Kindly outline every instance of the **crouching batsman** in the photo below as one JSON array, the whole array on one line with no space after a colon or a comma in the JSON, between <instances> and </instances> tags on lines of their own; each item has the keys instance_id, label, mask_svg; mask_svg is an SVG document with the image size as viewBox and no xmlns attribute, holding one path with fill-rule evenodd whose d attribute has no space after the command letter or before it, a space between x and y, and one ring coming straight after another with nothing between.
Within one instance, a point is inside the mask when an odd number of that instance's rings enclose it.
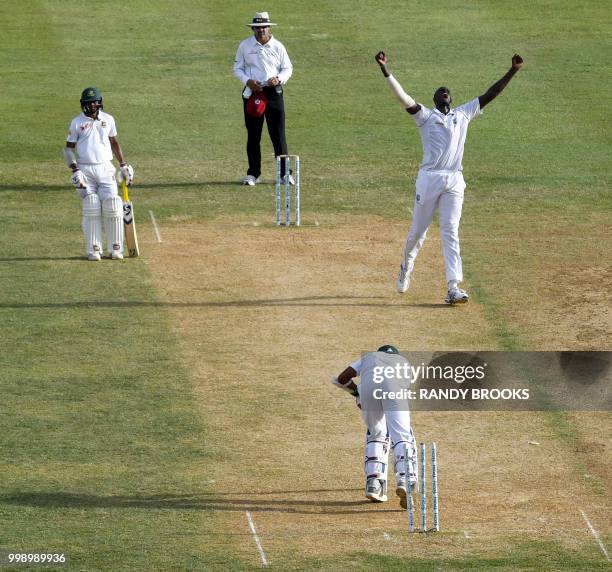
<instances>
[{"instance_id":1,"label":"crouching batsman","mask_svg":"<svg viewBox=\"0 0 612 572\"><path fill-rule=\"evenodd\" d=\"M411 366L393 345L384 345L374 352L367 353L348 367L336 378L332 378L332 383L355 396L362 413L362 418L367 426L364 467L366 479L365 496L373 502L385 502L387 498L387 474L389 443L393 453L396 493L403 509L407 507L407 494L416 488L417 480L416 446L411 424L407 394L411 381ZM352 380L357 376L361 377L359 386Z\"/></svg>"}]
</instances>

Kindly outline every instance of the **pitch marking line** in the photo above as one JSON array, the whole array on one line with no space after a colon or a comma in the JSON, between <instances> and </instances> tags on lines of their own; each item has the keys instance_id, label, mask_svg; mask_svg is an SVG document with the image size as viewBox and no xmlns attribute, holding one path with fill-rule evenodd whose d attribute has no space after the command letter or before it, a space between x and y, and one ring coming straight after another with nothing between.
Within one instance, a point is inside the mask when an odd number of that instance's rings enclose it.
<instances>
[{"instance_id":1,"label":"pitch marking line","mask_svg":"<svg viewBox=\"0 0 612 572\"><path fill-rule=\"evenodd\" d=\"M602 541L601 540L597 531L591 523L584 511L580 510L581 513L590 531L596 540L601 550L608 562L612 561Z\"/></svg>"},{"instance_id":2,"label":"pitch marking line","mask_svg":"<svg viewBox=\"0 0 612 572\"><path fill-rule=\"evenodd\" d=\"M149 210L150 217L152 222L157 241L159 243L163 242L162 241L159 229L152 210Z\"/></svg>"},{"instance_id":3,"label":"pitch marking line","mask_svg":"<svg viewBox=\"0 0 612 572\"><path fill-rule=\"evenodd\" d=\"M464 538L469 540L471 537L468 532L464 530L463 532L464 536Z\"/></svg>"},{"instance_id":4,"label":"pitch marking line","mask_svg":"<svg viewBox=\"0 0 612 572\"><path fill-rule=\"evenodd\" d=\"M257 534L256 528L252 517L250 512L246 510L246 514L251 532L254 538L259 554L262 566L267 567L268 563L259 538Z\"/></svg>"}]
</instances>

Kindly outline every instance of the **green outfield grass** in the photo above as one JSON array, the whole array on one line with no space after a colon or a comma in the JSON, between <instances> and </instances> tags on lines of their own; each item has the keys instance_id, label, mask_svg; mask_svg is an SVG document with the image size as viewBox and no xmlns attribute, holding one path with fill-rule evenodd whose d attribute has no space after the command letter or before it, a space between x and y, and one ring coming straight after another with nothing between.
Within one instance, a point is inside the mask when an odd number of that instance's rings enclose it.
<instances>
[{"instance_id":1,"label":"green outfield grass","mask_svg":"<svg viewBox=\"0 0 612 572\"><path fill-rule=\"evenodd\" d=\"M0 326L1 458L3 477L0 487L0 548L63 550L70 554L74 570L253 569L256 561L232 554L233 538L208 502L215 494L208 467L231 453L230 447L207 440L207 424L194 403L192 378L180 359L178 335L152 281L147 258L95 265L83 263L79 202L71 189L62 151L69 122L79 111L79 94L93 83L103 91L105 110L115 116L124 153L137 172L132 192L142 240L153 257L156 244L146 214L152 209L162 228L178 223L201 223L222 215L271 224L273 215L272 184L251 190L238 185L247 170L239 85L232 75L233 56L255 9L266 9L279 24L276 34L286 46L296 68L285 95L290 151L301 156L304 225L336 224L332 215L371 215L387 219L407 218L421 152L416 127L392 98L372 57L380 48L388 52L391 70L414 97L428 105L436 86L449 84L457 104L478 96L505 73L515 50L523 55L526 66L469 130L464 165L468 186L462 226L466 272L474 292L504 349L531 349L534 339L528 322L510 316L501 284L527 286L535 259L552 260L551 282L560 268L576 267L609 256L610 175L609 136L609 8L602 2L438 2L434 3L319 1L291 4L274 0L262 6L214 1L69 2L65 0L6 0L0 4L2 103L0 130ZM476 553L472 559L393 557L356 552L335 559L289 555L271 569L448 570L605 569L606 563L594 544L573 551L560 544L534 541L495 555ZM271 146L264 132L264 180L274 178ZM561 442L572 421L563 418L557 430ZM555 349L542 336L536 349Z\"/></svg>"},{"instance_id":2,"label":"green outfield grass","mask_svg":"<svg viewBox=\"0 0 612 572\"><path fill-rule=\"evenodd\" d=\"M587 552L570 552L555 543L529 543L515 545L512 552L493 558L484 555L463 559L425 559L417 556L410 559L409 570L417 572L429 572L433 570L468 571L479 570L494 570L498 572L537 570L606 570L610 567L599 557ZM407 569L407 559L363 553L357 553L341 560L327 561L323 559L311 559L306 563L306 569L312 570L329 571L341 569L363 571L377 569L392 572L399 572ZM278 570L291 569L290 561L276 565ZM271 566L272 571L276 566Z\"/></svg>"}]
</instances>

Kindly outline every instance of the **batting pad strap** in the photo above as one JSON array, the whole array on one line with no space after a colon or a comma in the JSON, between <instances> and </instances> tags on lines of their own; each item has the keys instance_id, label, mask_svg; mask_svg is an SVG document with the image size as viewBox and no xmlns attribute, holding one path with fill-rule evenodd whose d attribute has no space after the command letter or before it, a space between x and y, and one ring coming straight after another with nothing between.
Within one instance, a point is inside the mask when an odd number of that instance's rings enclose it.
<instances>
[{"instance_id":1,"label":"batting pad strap","mask_svg":"<svg viewBox=\"0 0 612 572\"><path fill-rule=\"evenodd\" d=\"M71 167L71 165L76 164L76 157L73 148L67 147L68 146L64 147L64 154L66 162L68 167Z\"/></svg>"},{"instance_id":2,"label":"batting pad strap","mask_svg":"<svg viewBox=\"0 0 612 572\"><path fill-rule=\"evenodd\" d=\"M400 102L403 107L407 109L416 105L415 100L405 92L399 82L395 79L393 75L389 75L386 79L391 90L396 99Z\"/></svg>"}]
</instances>

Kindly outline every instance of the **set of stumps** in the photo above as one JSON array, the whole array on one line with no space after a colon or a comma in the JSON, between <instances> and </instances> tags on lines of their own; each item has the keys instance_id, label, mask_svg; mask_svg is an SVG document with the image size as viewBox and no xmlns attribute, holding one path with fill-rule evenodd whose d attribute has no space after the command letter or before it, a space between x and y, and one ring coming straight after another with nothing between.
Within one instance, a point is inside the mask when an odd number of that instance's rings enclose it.
<instances>
[{"instance_id":1,"label":"set of stumps","mask_svg":"<svg viewBox=\"0 0 612 572\"><path fill-rule=\"evenodd\" d=\"M428 492L427 465L427 448L425 444L421 442L420 447L420 506L421 528L417 529L415 525L415 505L411 489L407 496L407 512L409 533L418 532L424 533L440 531L439 514L438 479L437 464L437 452L436 443L432 443L430 447L431 471L431 495L433 514L433 528L427 529Z\"/></svg>"}]
</instances>

